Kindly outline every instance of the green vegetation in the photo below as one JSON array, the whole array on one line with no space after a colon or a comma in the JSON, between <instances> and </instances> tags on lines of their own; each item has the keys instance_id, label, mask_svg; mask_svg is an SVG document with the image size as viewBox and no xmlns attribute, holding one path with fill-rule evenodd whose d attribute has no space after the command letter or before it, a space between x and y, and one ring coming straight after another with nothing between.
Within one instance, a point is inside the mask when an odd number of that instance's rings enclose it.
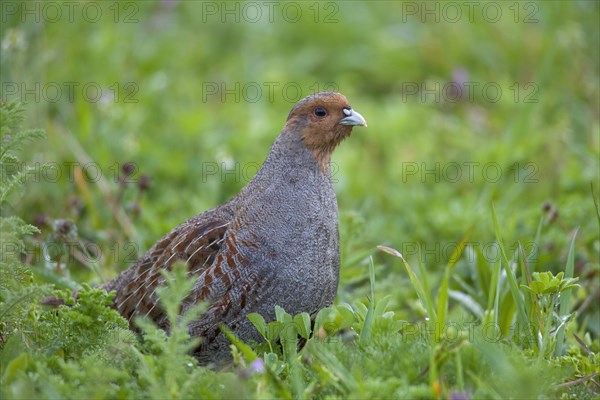
<instances>
[{"instance_id":1,"label":"green vegetation","mask_svg":"<svg viewBox=\"0 0 600 400\"><path fill-rule=\"evenodd\" d=\"M369 398L597 398L600 367L600 211L600 77L600 3L590 1L475 3L470 16L466 3L429 2L430 15L422 2L328 2L276 3L271 10L264 3L178 2L94 2L78 3L2 1L1 5L0 296L0 388L2 398ZM126 322L109 306L112 296L92 287L116 276L168 230L190 216L222 203L241 189L257 170L291 107L299 98L324 88L341 91L369 123L336 149L333 171L340 210L342 268L337 303L320 312L312 326L306 314L292 315L277 307L277 322L255 314L248 317L266 341L244 344L229 333L235 364L219 371L202 368L186 353L193 344L184 325L203 311L201 306L178 318L178 305L190 288L180 267L165 277L170 284L159 294L174 329L168 335L146 320L137 321L139 332L130 331ZM52 294L71 306L49 307L40 302ZM457 4L463 14L458 19L447 4ZM260 17L248 4L258 4Z\"/></svg>"}]
</instances>

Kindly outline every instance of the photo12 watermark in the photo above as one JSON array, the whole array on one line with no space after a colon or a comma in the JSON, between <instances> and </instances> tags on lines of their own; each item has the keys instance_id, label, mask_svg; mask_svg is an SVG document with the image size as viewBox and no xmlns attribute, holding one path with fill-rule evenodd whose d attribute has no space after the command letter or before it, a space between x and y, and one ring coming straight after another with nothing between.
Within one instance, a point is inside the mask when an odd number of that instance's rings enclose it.
<instances>
[{"instance_id":1,"label":"photo12 watermark","mask_svg":"<svg viewBox=\"0 0 600 400\"><path fill-rule=\"evenodd\" d=\"M539 167L535 162L516 162L504 167L500 164L496 162L462 161L451 161L449 162L402 162L400 165L401 179L402 183L406 183L410 181L417 181L421 183L496 183L501 181L505 181L530 184L539 183L538 175Z\"/></svg>"},{"instance_id":2,"label":"photo12 watermark","mask_svg":"<svg viewBox=\"0 0 600 400\"><path fill-rule=\"evenodd\" d=\"M98 103L102 104L113 103L138 103L139 101L136 96L139 91L139 87L136 82L115 82L108 84L101 84L97 82L2 82L1 85L0 95L4 98L18 101L26 103L56 103L62 101L74 102L77 98L89 103Z\"/></svg>"},{"instance_id":3,"label":"photo12 watermark","mask_svg":"<svg viewBox=\"0 0 600 400\"><path fill-rule=\"evenodd\" d=\"M52 268L61 269L65 266L74 262L89 265L102 263L121 264L131 264L139 258L140 250L138 243L128 242L116 242L102 245L89 241L85 241L79 238L71 239L50 239L30 245L24 248L15 243L6 242L0 243L0 250L2 253L2 259L13 257L23 257L31 265L45 265Z\"/></svg>"},{"instance_id":4,"label":"photo12 watermark","mask_svg":"<svg viewBox=\"0 0 600 400\"><path fill-rule=\"evenodd\" d=\"M52 183L63 181L74 183L79 179L88 183L96 183L102 180L110 181L121 184L134 183L138 183L143 179L144 175L138 176L139 168L136 163L132 162L120 163L115 163L105 166L95 162L90 162L84 163L76 161L65 161L61 162L34 162L27 165L23 165L15 163L7 163L4 167L5 169L1 179L6 180L10 180L19 173L19 180L23 183L28 182L41 183L39 182Z\"/></svg>"},{"instance_id":5,"label":"photo12 watermark","mask_svg":"<svg viewBox=\"0 0 600 400\"><path fill-rule=\"evenodd\" d=\"M439 242L427 242L423 243L419 242L408 241L400 243L398 250L404 258L418 258L424 263L432 265L458 262L459 260L463 260L469 263L476 263L481 256L488 264L492 265L502 260L502 253L497 241L475 241L469 240L464 243L449 241ZM512 254L519 250L526 254L529 261L536 261L540 251L538 243L531 241L525 241L523 242L515 242L505 247Z\"/></svg>"},{"instance_id":6,"label":"photo12 watermark","mask_svg":"<svg viewBox=\"0 0 600 400\"><path fill-rule=\"evenodd\" d=\"M330 1L260 1L251 1L247 2L237 1L203 1L198 3L202 11L202 22L207 23L211 22L228 23L287 23L294 24L304 22L310 22L328 24L334 24L339 22L340 5L336 2Z\"/></svg>"},{"instance_id":7,"label":"photo12 watermark","mask_svg":"<svg viewBox=\"0 0 600 400\"><path fill-rule=\"evenodd\" d=\"M256 103L260 101L265 101L269 103L273 103L279 101L295 104L304 97L321 92L339 92L339 87L337 83L333 82L315 82L308 85L292 81L288 82L267 81L261 82L254 81L250 82L242 82L238 81L232 82L202 82L201 86L202 102L241 103L239 102L252 103Z\"/></svg>"},{"instance_id":8,"label":"photo12 watermark","mask_svg":"<svg viewBox=\"0 0 600 400\"><path fill-rule=\"evenodd\" d=\"M438 323L432 324L428 321L421 321L416 323L408 322L403 322L400 330L401 338L404 343L414 342L433 343L455 343L466 340L472 343L480 342L491 343L497 343L506 338L511 338L521 343L535 344L535 337L531 335L531 332L537 332L540 328L532 323L524 325L520 325L516 323L509 326L508 329L504 328L499 324L494 322L466 321L449 321L443 324Z\"/></svg>"},{"instance_id":9,"label":"photo12 watermark","mask_svg":"<svg viewBox=\"0 0 600 400\"><path fill-rule=\"evenodd\" d=\"M217 181L221 183L238 183L247 184L255 177L262 164L258 162L246 162L242 163L229 160L227 161L215 162L209 161L200 163L201 167L201 182L204 183L212 181ZM329 168L330 178L332 183L338 183L339 181L336 176L340 170L339 164L330 161ZM287 170L282 172L289 178L293 173L302 174L306 174L306 171L289 171ZM321 173L320 167L316 167L311 173L317 174ZM300 175L298 178L301 179Z\"/></svg>"},{"instance_id":10,"label":"photo12 watermark","mask_svg":"<svg viewBox=\"0 0 600 400\"><path fill-rule=\"evenodd\" d=\"M539 23L539 3L531 1L449 1L401 1L401 22L440 23L474 23L478 22L495 23L506 21L529 24Z\"/></svg>"},{"instance_id":11,"label":"photo12 watermark","mask_svg":"<svg viewBox=\"0 0 600 400\"><path fill-rule=\"evenodd\" d=\"M130 1L37 1L0 1L0 19L3 24L13 20L23 24L29 22L50 24L55 23L88 23L93 24L108 21L115 23L139 23L139 3Z\"/></svg>"},{"instance_id":12,"label":"photo12 watermark","mask_svg":"<svg viewBox=\"0 0 600 400\"><path fill-rule=\"evenodd\" d=\"M526 83L513 82L507 85L496 82L489 82L467 81L460 82L448 81L443 82L435 81L428 81L426 82L404 82L400 83L401 101L404 103L411 101L426 103L456 103L460 102L473 103L477 102L492 103L497 103L504 98L515 103L538 103L539 86L534 82L524 82Z\"/></svg>"}]
</instances>

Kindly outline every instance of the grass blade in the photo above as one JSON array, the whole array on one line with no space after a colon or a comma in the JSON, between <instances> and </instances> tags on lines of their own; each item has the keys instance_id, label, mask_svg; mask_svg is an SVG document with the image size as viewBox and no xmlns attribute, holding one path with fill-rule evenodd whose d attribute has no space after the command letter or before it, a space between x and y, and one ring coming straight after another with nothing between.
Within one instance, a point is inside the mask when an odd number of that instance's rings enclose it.
<instances>
[{"instance_id":1,"label":"grass blade","mask_svg":"<svg viewBox=\"0 0 600 400\"><path fill-rule=\"evenodd\" d=\"M578 227L574 233L570 244L565 271L564 278L572 278L574 271L574 245L579 229ZM570 309L571 291L567 290L561 294L559 314L561 318L569 313ZM563 343L564 341L565 327L563 324L558 330L556 338L555 355L557 357L562 355Z\"/></svg>"},{"instance_id":2,"label":"grass blade","mask_svg":"<svg viewBox=\"0 0 600 400\"><path fill-rule=\"evenodd\" d=\"M593 182L590 182L591 189L592 195L592 199L593 199L596 211L596 215L599 229L600 229L600 207L598 203L598 201L594 193Z\"/></svg>"},{"instance_id":3,"label":"grass blade","mask_svg":"<svg viewBox=\"0 0 600 400\"><path fill-rule=\"evenodd\" d=\"M538 227L536 231L536 235L534 241L533 251L529 255L527 258L527 262L531 267L530 272L537 272L537 267L539 256L539 250L542 227L543 227L544 216L542 215L538 224Z\"/></svg>"},{"instance_id":4,"label":"grass blade","mask_svg":"<svg viewBox=\"0 0 600 400\"><path fill-rule=\"evenodd\" d=\"M251 347L246 344L241 340L232 332L226 326L222 324L219 327L223 333L233 345L235 345L247 361L248 365L258 358L257 354L253 351Z\"/></svg>"},{"instance_id":5,"label":"grass blade","mask_svg":"<svg viewBox=\"0 0 600 400\"><path fill-rule=\"evenodd\" d=\"M528 326L529 322L525 308L525 304L521 295L515 274L510 267L510 263L505 251L494 206L492 202L492 215L497 241L499 246L509 285L510 290L516 306L519 326Z\"/></svg>"},{"instance_id":6,"label":"grass blade","mask_svg":"<svg viewBox=\"0 0 600 400\"><path fill-rule=\"evenodd\" d=\"M521 245L520 241L518 242L517 257L517 262L521 267L521 285L526 286L530 285L531 281L531 277L530 272L528 267L527 258L525 251ZM532 315L532 303L535 299L532 293L525 293L523 297L525 308L528 313L528 315Z\"/></svg>"},{"instance_id":7,"label":"grass blade","mask_svg":"<svg viewBox=\"0 0 600 400\"><path fill-rule=\"evenodd\" d=\"M420 256L421 254L420 247L419 245L418 250L419 257L417 258L419 267L419 271L424 287L423 285L424 296L421 301L427 311L429 320L429 326L430 330L434 329L437 325L437 315L436 315L430 288L428 282L424 264L423 263ZM405 266L409 264L406 262Z\"/></svg>"},{"instance_id":8,"label":"grass blade","mask_svg":"<svg viewBox=\"0 0 600 400\"><path fill-rule=\"evenodd\" d=\"M483 326L487 326L487 324L492 323L496 326L498 326L498 314L500 291L499 283L500 271L501 265L499 259L493 267L492 275L489 287L487 308L486 308L482 322Z\"/></svg>"},{"instance_id":9,"label":"grass blade","mask_svg":"<svg viewBox=\"0 0 600 400\"><path fill-rule=\"evenodd\" d=\"M370 339L373 323L374 312L375 306L375 299L374 295L375 289L375 277L373 261L372 257L370 257L369 271L370 275L370 283L371 297L367 312L360 335L359 339L360 343L366 343Z\"/></svg>"},{"instance_id":10,"label":"grass blade","mask_svg":"<svg viewBox=\"0 0 600 400\"><path fill-rule=\"evenodd\" d=\"M423 305L427 310L430 323L435 325L435 321L437 321L437 319L433 305L433 302L428 293L426 293L421 282L404 258L401 253L394 249L380 244L377 248L382 251L389 254L401 259L408 273L411 282L419 298ZM423 275L424 271L420 258L419 259L419 264Z\"/></svg>"},{"instance_id":11,"label":"grass blade","mask_svg":"<svg viewBox=\"0 0 600 400\"><path fill-rule=\"evenodd\" d=\"M443 277L437 298L437 316L438 328L441 329L445 326L446 318L448 311L448 288L450 276L452 271L463 251L470 235L469 231L463 238L459 244L454 250L451 256Z\"/></svg>"}]
</instances>

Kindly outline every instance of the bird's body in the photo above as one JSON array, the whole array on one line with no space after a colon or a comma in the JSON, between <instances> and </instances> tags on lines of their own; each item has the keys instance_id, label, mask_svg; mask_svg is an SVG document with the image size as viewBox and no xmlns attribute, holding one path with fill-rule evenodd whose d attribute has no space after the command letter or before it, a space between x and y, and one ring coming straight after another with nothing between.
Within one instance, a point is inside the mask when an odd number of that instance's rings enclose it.
<instances>
[{"instance_id":1,"label":"bird's body","mask_svg":"<svg viewBox=\"0 0 600 400\"><path fill-rule=\"evenodd\" d=\"M349 107L344 97L336 93L320 93L301 101L292 111L284 128L274 143L266 160L252 181L236 196L221 206L204 212L184 222L162 238L136 263L103 288L116 291L115 308L131 322L135 316L147 316L167 330L168 322L154 290L163 283L160 269L170 268L176 261L185 261L196 285L182 306L182 311L201 301L209 301L209 307L199 320L190 324L190 334L203 340L195 354L201 362L221 362L229 357L229 343L218 326L224 324L244 341L260 339L260 335L245 316L250 313L260 313L267 321L275 319L274 306L282 306L290 315L305 311L314 317L319 310L332 304L336 294L340 265L337 202L331 179L329 164L331 152L339 142L349 135L353 125L366 125L363 118Z\"/></svg>"}]
</instances>

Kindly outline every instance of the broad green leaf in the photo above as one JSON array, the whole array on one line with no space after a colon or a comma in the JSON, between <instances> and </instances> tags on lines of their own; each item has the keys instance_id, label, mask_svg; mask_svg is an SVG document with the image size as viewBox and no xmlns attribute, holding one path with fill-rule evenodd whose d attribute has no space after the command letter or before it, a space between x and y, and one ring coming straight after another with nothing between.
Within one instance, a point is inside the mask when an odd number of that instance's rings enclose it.
<instances>
[{"instance_id":1,"label":"broad green leaf","mask_svg":"<svg viewBox=\"0 0 600 400\"><path fill-rule=\"evenodd\" d=\"M266 333L266 329L267 325L265 320L263 316L257 313L251 313L247 315L247 317L254 326L263 337L267 340Z\"/></svg>"},{"instance_id":2,"label":"broad green leaf","mask_svg":"<svg viewBox=\"0 0 600 400\"><path fill-rule=\"evenodd\" d=\"M299 335L305 339L309 339L311 332L311 322L309 314L305 312L302 312L294 317L294 324Z\"/></svg>"},{"instance_id":3,"label":"broad green leaf","mask_svg":"<svg viewBox=\"0 0 600 400\"><path fill-rule=\"evenodd\" d=\"M272 321L267 324L266 329L266 339L270 342L272 342L276 340L279 336L282 331L285 327L284 323L283 323L279 321Z\"/></svg>"}]
</instances>

